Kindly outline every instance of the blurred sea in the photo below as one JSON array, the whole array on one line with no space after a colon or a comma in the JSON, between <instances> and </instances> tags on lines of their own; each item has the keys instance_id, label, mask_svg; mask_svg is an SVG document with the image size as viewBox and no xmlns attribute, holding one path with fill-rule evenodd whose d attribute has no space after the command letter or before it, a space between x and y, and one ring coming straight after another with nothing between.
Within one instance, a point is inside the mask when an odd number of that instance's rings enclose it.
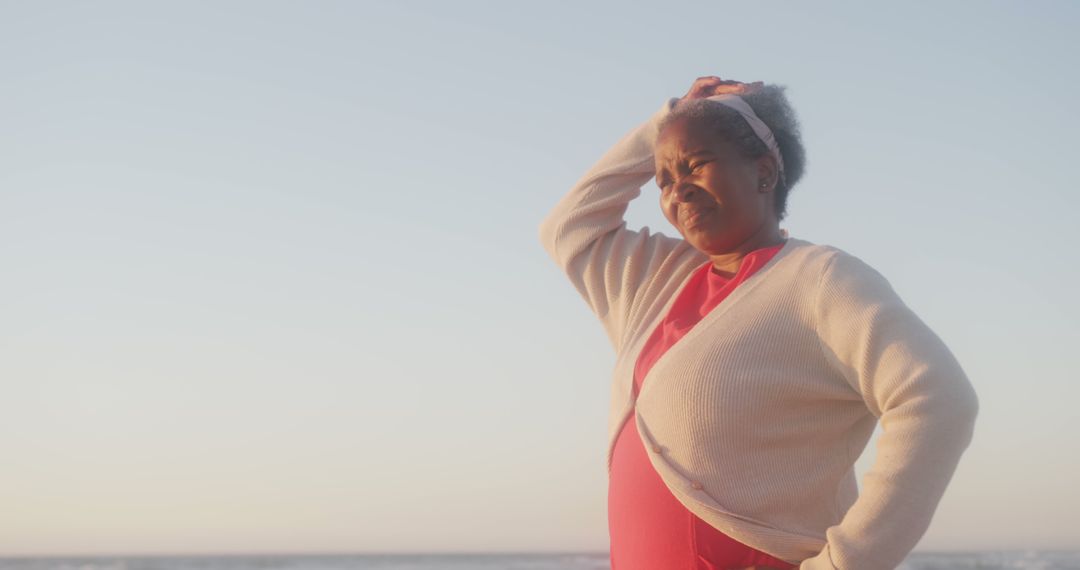
<instances>
[{"instance_id":1,"label":"blurred sea","mask_svg":"<svg viewBox=\"0 0 1080 570\"><path fill-rule=\"evenodd\" d=\"M569 553L565 554L436 554L414 555L265 555L199 556L24 558L0 558L0 570L610 570L607 553ZM1006 551L1002 552L945 552L936 553L918 552L911 554L898 570L1080 570L1080 551Z\"/></svg>"}]
</instances>

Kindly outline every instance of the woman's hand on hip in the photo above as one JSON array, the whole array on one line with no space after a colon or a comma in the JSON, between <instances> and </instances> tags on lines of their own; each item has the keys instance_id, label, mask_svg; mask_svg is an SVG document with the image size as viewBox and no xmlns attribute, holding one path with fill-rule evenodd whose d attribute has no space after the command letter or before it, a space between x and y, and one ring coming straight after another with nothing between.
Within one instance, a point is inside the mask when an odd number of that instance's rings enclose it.
<instances>
[{"instance_id":1,"label":"woman's hand on hip","mask_svg":"<svg viewBox=\"0 0 1080 570\"><path fill-rule=\"evenodd\" d=\"M694 99L706 98L714 95L729 94L741 95L755 92L759 90L763 87L763 83L759 81L750 83L745 83L733 80L724 80L716 76L706 76L704 77L699 77L693 84L689 90L679 101L684 101Z\"/></svg>"}]
</instances>

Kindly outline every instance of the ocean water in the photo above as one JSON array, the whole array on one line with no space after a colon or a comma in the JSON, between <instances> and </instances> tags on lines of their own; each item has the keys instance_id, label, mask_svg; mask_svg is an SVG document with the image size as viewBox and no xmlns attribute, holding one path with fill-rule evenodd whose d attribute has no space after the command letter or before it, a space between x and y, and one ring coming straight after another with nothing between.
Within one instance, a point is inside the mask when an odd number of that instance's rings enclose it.
<instances>
[{"instance_id":1,"label":"ocean water","mask_svg":"<svg viewBox=\"0 0 1080 570\"><path fill-rule=\"evenodd\" d=\"M359 555L175 556L141 557L0 558L0 570L610 570L607 553L568 553L564 554L493 554ZM1080 551L987 551L989 552L912 553L898 570L1080 570Z\"/></svg>"}]
</instances>

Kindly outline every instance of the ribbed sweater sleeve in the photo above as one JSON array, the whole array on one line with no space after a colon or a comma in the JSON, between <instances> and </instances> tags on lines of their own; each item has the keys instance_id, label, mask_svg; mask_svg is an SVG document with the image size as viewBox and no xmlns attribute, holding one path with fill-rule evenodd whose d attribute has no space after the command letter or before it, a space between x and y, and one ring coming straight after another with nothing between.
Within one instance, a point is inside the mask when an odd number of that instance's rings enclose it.
<instances>
[{"instance_id":1,"label":"ribbed sweater sleeve","mask_svg":"<svg viewBox=\"0 0 1080 570\"><path fill-rule=\"evenodd\" d=\"M973 388L959 364L939 337L903 303L883 276L858 258L838 250L827 264L818 290L815 322L823 351L880 422L884 431L877 441L876 460L864 477L859 496L838 525L826 529L826 546L819 554L800 563L803 570L883 570L896 568L922 537L964 450L971 440L979 404Z\"/></svg>"},{"instance_id":2,"label":"ribbed sweater sleeve","mask_svg":"<svg viewBox=\"0 0 1080 570\"><path fill-rule=\"evenodd\" d=\"M635 296L660 270L668 257L689 247L684 240L650 232L647 226L638 231L628 229L624 217L629 202L641 194L641 186L654 176L654 146L659 122L678 100L669 100L644 123L627 134L602 156L555 206L540 225L539 232L542 244L554 261L560 266L600 320L613 346L617 349L626 331Z\"/></svg>"}]
</instances>

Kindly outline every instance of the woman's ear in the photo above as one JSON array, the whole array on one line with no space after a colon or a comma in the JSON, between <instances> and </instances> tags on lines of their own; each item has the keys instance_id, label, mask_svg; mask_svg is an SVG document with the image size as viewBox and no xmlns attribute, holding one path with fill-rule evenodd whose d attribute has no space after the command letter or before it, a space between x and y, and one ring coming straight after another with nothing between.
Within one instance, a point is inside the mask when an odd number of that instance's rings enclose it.
<instances>
[{"instance_id":1,"label":"woman's ear","mask_svg":"<svg viewBox=\"0 0 1080 570\"><path fill-rule=\"evenodd\" d=\"M757 159L758 177L758 191L765 192L769 192L775 189L778 178L777 174L778 172L777 165L774 158L771 154L767 154Z\"/></svg>"}]
</instances>

